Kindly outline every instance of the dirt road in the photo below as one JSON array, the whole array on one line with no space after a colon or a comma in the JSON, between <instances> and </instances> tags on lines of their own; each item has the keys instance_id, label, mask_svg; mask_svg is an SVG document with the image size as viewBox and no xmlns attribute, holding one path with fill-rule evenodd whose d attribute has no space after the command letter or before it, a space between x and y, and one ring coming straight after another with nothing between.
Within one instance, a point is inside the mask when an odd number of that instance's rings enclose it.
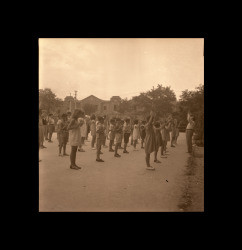
<instances>
[{"instance_id":1,"label":"dirt road","mask_svg":"<svg viewBox=\"0 0 242 250\"><path fill-rule=\"evenodd\" d=\"M100 163L95 161L96 157L96 151L91 149L90 142L86 142L87 146L83 147L86 152L77 152L77 165L81 166L82 170L74 170L70 169L70 160L68 156L64 157L58 157L58 144L55 133L53 137L53 143L44 142L48 149L41 149L39 154L41 161L39 164L39 211L61 212L65 211L86 212L98 211L113 212L123 211L138 212L150 211L165 212L204 211L204 174L204 167L203 158L198 159L192 157L186 153L186 147L185 134L181 132L178 141L178 145L174 148L168 147L169 153L167 158L157 158L162 162L158 164L153 162L154 158L152 153L151 158L151 165L155 167L155 171L146 170L144 150L140 148L140 144L138 144L139 151L134 151L132 146L127 147L129 154L124 154L119 149L120 158L115 158L113 153L108 152L108 148L103 148L101 157L106 162ZM70 154L70 146L67 144L67 153Z\"/></svg>"}]
</instances>

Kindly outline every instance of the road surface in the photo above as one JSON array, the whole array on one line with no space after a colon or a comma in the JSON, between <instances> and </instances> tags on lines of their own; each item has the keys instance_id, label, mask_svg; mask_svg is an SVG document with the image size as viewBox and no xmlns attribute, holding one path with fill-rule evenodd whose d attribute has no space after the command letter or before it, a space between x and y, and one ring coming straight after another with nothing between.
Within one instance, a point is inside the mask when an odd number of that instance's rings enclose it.
<instances>
[{"instance_id":1,"label":"road surface","mask_svg":"<svg viewBox=\"0 0 242 250\"><path fill-rule=\"evenodd\" d=\"M169 154L167 158L157 158L162 162L158 164L153 162L154 158L153 153L151 155L151 165L156 168L154 171L146 170L144 149L141 149L140 143L137 145L138 151L134 151L132 146L127 147L129 154L124 154L119 149L120 158L115 158L114 153L108 152L108 148L102 148L103 155L100 156L105 162L96 162L96 151L91 149L90 142L85 142L87 145L83 147L86 152L77 152L76 164L83 168L79 170L74 170L70 169L70 161L69 156L61 157L58 156L58 144L55 133L53 136L53 143L45 142L46 149L40 149L38 157L42 160L39 164L39 211L42 212L183 212L204 211L204 163L203 158L193 158L190 154L186 153L186 148L185 133L180 133L178 140L178 145L174 148L168 146ZM70 146L67 144L67 153L70 154Z\"/></svg>"}]
</instances>

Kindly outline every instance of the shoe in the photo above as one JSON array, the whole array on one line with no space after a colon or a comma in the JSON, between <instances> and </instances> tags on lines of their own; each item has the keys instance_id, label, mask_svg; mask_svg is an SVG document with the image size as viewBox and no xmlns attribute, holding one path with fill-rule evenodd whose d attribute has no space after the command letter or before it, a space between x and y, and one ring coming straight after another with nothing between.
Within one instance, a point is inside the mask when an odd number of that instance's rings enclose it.
<instances>
[{"instance_id":1,"label":"shoe","mask_svg":"<svg viewBox=\"0 0 242 250\"><path fill-rule=\"evenodd\" d=\"M123 147L119 147L119 149L125 149Z\"/></svg>"},{"instance_id":2,"label":"shoe","mask_svg":"<svg viewBox=\"0 0 242 250\"><path fill-rule=\"evenodd\" d=\"M138 151L138 149L134 149L134 151Z\"/></svg>"},{"instance_id":3,"label":"shoe","mask_svg":"<svg viewBox=\"0 0 242 250\"><path fill-rule=\"evenodd\" d=\"M96 150L97 149L93 147L92 150Z\"/></svg>"},{"instance_id":4,"label":"shoe","mask_svg":"<svg viewBox=\"0 0 242 250\"><path fill-rule=\"evenodd\" d=\"M100 159L96 159L97 162L104 162L104 160Z\"/></svg>"},{"instance_id":5,"label":"shoe","mask_svg":"<svg viewBox=\"0 0 242 250\"><path fill-rule=\"evenodd\" d=\"M100 154L102 154L104 153L100 151Z\"/></svg>"},{"instance_id":6,"label":"shoe","mask_svg":"<svg viewBox=\"0 0 242 250\"><path fill-rule=\"evenodd\" d=\"M122 152L124 153L130 153L126 150L124 151Z\"/></svg>"},{"instance_id":7,"label":"shoe","mask_svg":"<svg viewBox=\"0 0 242 250\"><path fill-rule=\"evenodd\" d=\"M80 167L75 164L74 166L79 169L81 169L81 167Z\"/></svg>"},{"instance_id":8,"label":"shoe","mask_svg":"<svg viewBox=\"0 0 242 250\"><path fill-rule=\"evenodd\" d=\"M162 158L167 158L167 156L163 155L159 156Z\"/></svg>"},{"instance_id":9,"label":"shoe","mask_svg":"<svg viewBox=\"0 0 242 250\"><path fill-rule=\"evenodd\" d=\"M176 147L173 145L171 145L171 147Z\"/></svg>"},{"instance_id":10,"label":"shoe","mask_svg":"<svg viewBox=\"0 0 242 250\"><path fill-rule=\"evenodd\" d=\"M103 148L108 148L108 146L104 145Z\"/></svg>"},{"instance_id":11,"label":"shoe","mask_svg":"<svg viewBox=\"0 0 242 250\"><path fill-rule=\"evenodd\" d=\"M74 165L70 165L71 170L72 169L79 170L79 168L78 168Z\"/></svg>"},{"instance_id":12,"label":"shoe","mask_svg":"<svg viewBox=\"0 0 242 250\"><path fill-rule=\"evenodd\" d=\"M155 163L162 163L158 160L154 160Z\"/></svg>"},{"instance_id":13,"label":"shoe","mask_svg":"<svg viewBox=\"0 0 242 250\"><path fill-rule=\"evenodd\" d=\"M121 157L121 155L117 154L113 155L116 157Z\"/></svg>"},{"instance_id":14,"label":"shoe","mask_svg":"<svg viewBox=\"0 0 242 250\"><path fill-rule=\"evenodd\" d=\"M155 168L151 166L145 168L148 170L155 170Z\"/></svg>"},{"instance_id":15,"label":"shoe","mask_svg":"<svg viewBox=\"0 0 242 250\"><path fill-rule=\"evenodd\" d=\"M115 152L115 150L111 149L110 148L109 152Z\"/></svg>"},{"instance_id":16,"label":"shoe","mask_svg":"<svg viewBox=\"0 0 242 250\"><path fill-rule=\"evenodd\" d=\"M67 153L63 154L63 156L69 156L69 154L65 154Z\"/></svg>"},{"instance_id":17,"label":"shoe","mask_svg":"<svg viewBox=\"0 0 242 250\"><path fill-rule=\"evenodd\" d=\"M41 145L42 150L43 148L47 148L48 147L42 146Z\"/></svg>"},{"instance_id":18,"label":"shoe","mask_svg":"<svg viewBox=\"0 0 242 250\"><path fill-rule=\"evenodd\" d=\"M141 147L141 149L144 149L144 147Z\"/></svg>"},{"instance_id":19,"label":"shoe","mask_svg":"<svg viewBox=\"0 0 242 250\"><path fill-rule=\"evenodd\" d=\"M53 143L53 141L49 140L48 141L49 143Z\"/></svg>"},{"instance_id":20,"label":"shoe","mask_svg":"<svg viewBox=\"0 0 242 250\"><path fill-rule=\"evenodd\" d=\"M78 149L79 152L84 152L86 151L82 149Z\"/></svg>"}]
</instances>

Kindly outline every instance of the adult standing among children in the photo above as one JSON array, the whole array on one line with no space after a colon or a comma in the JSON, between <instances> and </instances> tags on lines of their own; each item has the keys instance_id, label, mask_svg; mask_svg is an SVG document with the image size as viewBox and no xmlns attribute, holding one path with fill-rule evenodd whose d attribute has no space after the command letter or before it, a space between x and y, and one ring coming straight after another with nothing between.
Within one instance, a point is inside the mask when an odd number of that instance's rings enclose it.
<instances>
[{"instance_id":1,"label":"adult standing among children","mask_svg":"<svg viewBox=\"0 0 242 250\"><path fill-rule=\"evenodd\" d=\"M82 167L77 166L76 163L76 155L77 149L80 143L81 138L81 134L80 127L84 123L83 120L84 119L79 120L77 119L84 117L84 112L79 109L75 109L73 113L72 117L69 124L67 128L69 131L69 138L71 149L70 157L70 161L71 163L70 168L73 169L77 170L81 168Z\"/></svg>"},{"instance_id":2,"label":"adult standing among children","mask_svg":"<svg viewBox=\"0 0 242 250\"><path fill-rule=\"evenodd\" d=\"M186 129L186 135L187 149L188 149L187 153L192 153L192 138L194 130L195 125L194 118L192 114L188 113L187 117L188 123Z\"/></svg>"},{"instance_id":3,"label":"adult standing among children","mask_svg":"<svg viewBox=\"0 0 242 250\"><path fill-rule=\"evenodd\" d=\"M155 168L150 165L150 154L155 151L156 151L156 145L155 136L153 128L154 113L155 112L151 111L149 116L146 118L146 122L147 122L145 125L146 132L145 143L145 150L146 156L145 158L147 167L145 168L148 170L155 170Z\"/></svg>"}]
</instances>

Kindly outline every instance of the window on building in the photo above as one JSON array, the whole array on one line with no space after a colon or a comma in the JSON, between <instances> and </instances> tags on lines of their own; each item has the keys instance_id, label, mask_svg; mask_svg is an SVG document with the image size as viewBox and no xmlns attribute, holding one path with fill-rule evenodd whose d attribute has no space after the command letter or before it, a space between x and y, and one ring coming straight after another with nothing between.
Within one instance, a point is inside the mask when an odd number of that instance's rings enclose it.
<instances>
[{"instance_id":1,"label":"window on building","mask_svg":"<svg viewBox=\"0 0 242 250\"><path fill-rule=\"evenodd\" d=\"M118 110L117 109L117 105L114 105L114 111Z\"/></svg>"},{"instance_id":2,"label":"window on building","mask_svg":"<svg viewBox=\"0 0 242 250\"><path fill-rule=\"evenodd\" d=\"M106 106L104 106L103 109L106 110Z\"/></svg>"}]
</instances>

